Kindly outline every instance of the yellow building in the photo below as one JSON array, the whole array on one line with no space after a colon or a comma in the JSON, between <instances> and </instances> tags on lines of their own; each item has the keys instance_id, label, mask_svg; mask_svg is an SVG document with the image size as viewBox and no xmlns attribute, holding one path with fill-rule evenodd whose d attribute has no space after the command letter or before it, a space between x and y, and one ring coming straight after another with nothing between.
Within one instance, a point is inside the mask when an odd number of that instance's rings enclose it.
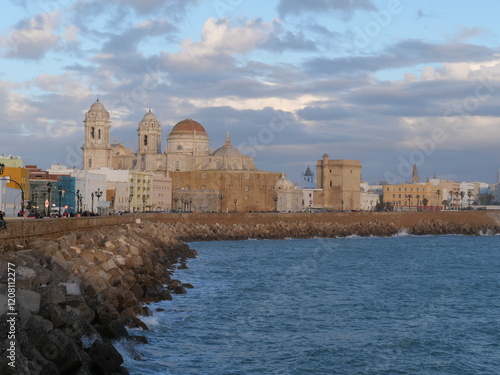
<instances>
[{"instance_id":1,"label":"yellow building","mask_svg":"<svg viewBox=\"0 0 500 375\"><path fill-rule=\"evenodd\" d=\"M390 203L397 210L412 210L410 211L423 210L431 211L440 210L443 208L442 202L444 198L442 188L431 183L406 183L408 184L394 185L383 185L384 203Z\"/></svg>"},{"instance_id":2,"label":"yellow building","mask_svg":"<svg viewBox=\"0 0 500 375\"><path fill-rule=\"evenodd\" d=\"M22 187L24 194L25 200L29 199L30 195L30 180L29 178L30 172L28 169L20 167L9 167L5 166L3 174L1 177L5 178L9 178L11 182L7 183L7 187L21 190Z\"/></svg>"}]
</instances>

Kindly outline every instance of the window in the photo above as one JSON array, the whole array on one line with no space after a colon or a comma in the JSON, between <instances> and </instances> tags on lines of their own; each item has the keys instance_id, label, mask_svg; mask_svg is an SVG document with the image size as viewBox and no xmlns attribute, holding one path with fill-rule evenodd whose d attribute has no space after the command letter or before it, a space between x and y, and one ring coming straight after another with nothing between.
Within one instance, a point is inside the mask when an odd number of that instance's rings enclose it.
<instances>
[{"instance_id":1,"label":"window","mask_svg":"<svg viewBox=\"0 0 500 375\"><path fill-rule=\"evenodd\" d=\"M91 129L90 134L92 139L96 138L95 137L95 131L94 127L91 127Z\"/></svg>"},{"instance_id":2,"label":"window","mask_svg":"<svg viewBox=\"0 0 500 375\"><path fill-rule=\"evenodd\" d=\"M144 135L144 146L147 146L148 142L148 136L146 135Z\"/></svg>"},{"instance_id":3,"label":"window","mask_svg":"<svg viewBox=\"0 0 500 375\"><path fill-rule=\"evenodd\" d=\"M207 188L204 184L201 189L204 190L208 189Z\"/></svg>"},{"instance_id":4,"label":"window","mask_svg":"<svg viewBox=\"0 0 500 375\"><path fill-rule=\"evenodd\" d=\"M247 173L246 172L244 178L247 179L251 178L249 177L251 176Z\"/></svg>"},{"instance_id":5,"label":"window","mask_svg":"<svg viewBox=\"0 0 500 375\"><path fill-rule=\"evenodd\" d=\"M330 182L330 187L334 186L333 185L333 182L331 180Z\"/></svg>"},{"instance_id":6,"label":"window","mask_svg":"<svg viewBox=\"0 0 500 375\"><path fill-rule=\"evenodd\" d=\"M101 129L98 129L98 139L101 139Z\"/></svg>"},{"instance_id":7,"label":"window","mask_svg":"<svg viewBox=\"0 0 500 375\"><path fill-rule=\"evenodd\" d=\"M244 186L244 191L247 192L249 191L249 186Z\"/></svg>"},{"instance_id":8,"label":"window","mask_svg":"<svg viewBox=\"0 0 500 375\"><path fill-rule=\"evenodd\" d=\"M180 170L180 161L175 161L175 170L178 171Z\"/></svg>"},{"instance_id":9,"label":"window","mask_svg":"<svg viewBox=\"0 0 500 375\"><path fill-rule=\"evenodd\" d=\"M181 145L178 145L177 148L177 150L182 150L183 149Z\"/></svg>"},{"instance_id":10,"label":"window","mask_svg":"<svg viewBox=\"0 0 500 375\"><path fill-rule=\"evenodd\" d=\"M88 167L91 168L92 168L92 159L88 159Z\"/></svg>"},{"instance_id":11,"label":"window","mask_svg":"<svg viewBox=\"0 0 500 375\"><path fill-rule=\"evenodd\" d=\"M206 174L204 172L202 175L203 180L204 179L206 178Z\"/></svg>"}]
</instances>

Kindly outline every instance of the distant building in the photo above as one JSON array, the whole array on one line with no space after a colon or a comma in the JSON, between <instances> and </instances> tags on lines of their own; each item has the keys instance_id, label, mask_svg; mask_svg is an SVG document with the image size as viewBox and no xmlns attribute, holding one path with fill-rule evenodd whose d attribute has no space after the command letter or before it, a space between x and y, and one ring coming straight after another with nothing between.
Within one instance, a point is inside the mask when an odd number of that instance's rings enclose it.
<instances>
[{"instance_id":1,"label":"distant building","mask_svg":"<svg viewBox=\"0 0 500 375\"><path fill-rule=\"evenodd\" d=\"M276 188L275 206L275 210L279 212L298 212L303 211L302 191L288 179L286 178L285 174L281 174L283 175L277 180L275 188Z\"/></svg>"},{"instance_id":2,"label":"distant building","mask_svg":"<svg viewBox=\"0 0 500 375\"><path fill-rule=\"evenodd\" d=\"M440 187L431 183L423 183L415 184L405 183L407 184L393 185L383 185L383 197L384 203L389 203L398 211L410 211L423 210L432 211L441 210L443 207L442 203L443 197L443 193Z\"/></svg>"},{"instance_id":3,"label":"distant building","mask_svg":"<svg viewBox=\"0 0 500 375\"><path fill-rule=\"evenodd\" d=\"M322 160L318 160L316 167L317 183L317 188L322 189L322 194L320 200L323 209L330 210L360 210L360 194L361 172L361 165L360 161L350 160L330 160L328 155L324 154Z\"/></svg>"}]
</instances>

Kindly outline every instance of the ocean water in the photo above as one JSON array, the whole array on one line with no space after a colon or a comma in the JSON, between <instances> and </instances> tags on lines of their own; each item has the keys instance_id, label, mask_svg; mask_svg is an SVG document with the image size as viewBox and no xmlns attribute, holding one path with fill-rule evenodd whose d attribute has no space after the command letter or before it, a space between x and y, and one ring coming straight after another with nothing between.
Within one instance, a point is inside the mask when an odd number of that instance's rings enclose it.
<instances>
[{"instance_id":1,"label":"ocean water","mask_svg":"<svg viewBox=\"0 0 500 375\"><path fill-rule=\"evenodd\" d=\"M152 309L160 307L166 310L145 319L151 331L132 331L147 336L149 344L136 347L142 355L143 361L134 360L125 349L121 349L131 374L221 374L500 374L500 236L397 236L388 238L351 238L212 242L190 243L199 253L198 258L188 261L189 270L176 271L176 277L195 286L188 294L174 296L174 300L153 304Z\"/></svg>"}]
</instances>

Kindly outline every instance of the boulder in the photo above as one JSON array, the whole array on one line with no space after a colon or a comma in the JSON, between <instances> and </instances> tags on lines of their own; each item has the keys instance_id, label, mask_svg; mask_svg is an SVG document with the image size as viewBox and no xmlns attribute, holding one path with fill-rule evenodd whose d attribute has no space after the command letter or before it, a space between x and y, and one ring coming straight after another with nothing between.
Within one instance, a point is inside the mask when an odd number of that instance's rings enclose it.
<instances>
[{"instance_id":1,"label":"boulder","mask_svg":"<svg viewBox=\"0 0 500 375\"><path fill-rule=\"evenodd\" d=\"M118 370L123 362L123 359L121 355L111 343L103 341L96 341L92 346L89 352L94 366L103 371L107 373L111 373Z\"/></svg>"}]
</instances>

